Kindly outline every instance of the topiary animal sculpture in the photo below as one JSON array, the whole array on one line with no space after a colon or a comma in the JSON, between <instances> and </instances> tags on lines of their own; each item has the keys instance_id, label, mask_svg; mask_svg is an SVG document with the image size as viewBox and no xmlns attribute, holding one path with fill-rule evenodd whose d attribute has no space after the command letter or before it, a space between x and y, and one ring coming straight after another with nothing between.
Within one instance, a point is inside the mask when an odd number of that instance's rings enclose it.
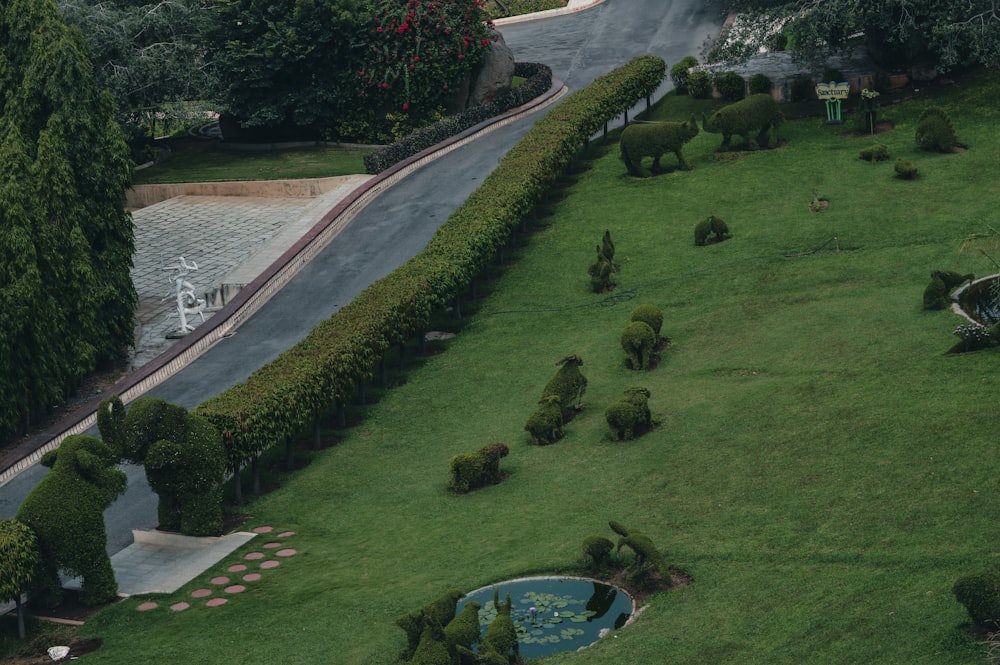
<instances>
[{"instance_id":1,"label":"topiary animal sculpture","mask_svg":"<svg viewBox=\"0 0 1000 665\"><path fill-rule=\"evenodd\" d=\"M499 592L495 589L494 596L494 605L497 610L497 615L488 627L483 638L483 653L494 652L505 658L507 662L517 662L519 651L517 632L512 619L512 602L508 593L504 604L499 601Z\"/></svg>"},{"instance_id":2,"label":"topiary animal sculpture","mask_svg":"<svg viewBox=\"0 0 1000 665\"><path fill-rule=\"evenodd\" d=\"M651 304L642 304L634 308L630 317L630 321L641 321L647 323L653 330L657 340L661 339L660 333L663 321L663 314L661 309Z\"/></svg>"},{"instance_id":3,"label":"topiary animal sculpture","mask_svg":"<svg viewBox=\"0 0 1000 665\"><path fill-rule=\"evenodd\" d=\"M103 512L126 489L127 479L123 472L113 468L117 460L110 447L99 439L84 435L71 435L64 440L59 448L44 455L40 463L52 469L30 493L19 508L16 519L33 530L38 538L41 565L32 587L31 602L40 607L54 607L62 601L60 570L84 578L79 600L83 605L97 605L115 600L117 584L106 549L107 540Z\"/></svg>"},{"instance_id":4,"label":"topiary animal sculpture","mask_svg":"<svg viewBox=\"0 0 1000 665\"><path fill-rule=\"evenodd\" d=\"M587 380L580 370L583 363L582 358L574 353L566 356L557 363L561 367L552 379L547 383L542 392L542 398L552 395L558 396L560 405L564 413L576 408L587 387Z\"/></svg>"},{"instance_id":5,"label":"topiary animal sculpture","mask_svg":"<svg viewBox=\"0 0 1000 665\"><path fill-rule=\"evenodd\" d=\"M784 118L777 103L769 94L753 94L738 102L725 106L703 120L703 127L706 132L722 134L723 138L719 151L729 151L732 135L742 136L748 148L752 148L751 134L756 132L755 140L758 147L768 147L770 143L769 134L773 134L776 142L777 129Z\"/></svg>"},{"instance_id":6,"label":"topiary animal sculpture","mask_svg":"<svg viewBox=\"0 0 1000 665\"><path fill-rule=\"evenodd\" d=\"M102 436L116 447L124 459L144 465L149 485L159 495L158 512L160 527L193 536L219 535L222 529L222 485L225 475L226 457L221 435L210 422L162 399L145 397L135 400L126 413L118 396L102 402L99 412L99 426Z\"/></svg>"},{"instance_id":7,"label":"topiary animal sculpture","mask_svg":"<svg viewBox=\"0 0 1000 665\"><path fill-rule=\"evenodd\" d=\"M616 249L610 235L610 231L606 230L602 239L601 253L613 267L611 268L615 268L614 258Z\"/></svg>"},{"instance_id":8,"label":"topiary animal sculpture","mask_svg":"<svg viewBox=\"0 0 1000 665\"><path fill-rule=\"evenodd\" d=\"M621 339L621 344L628 357L627 364L632 370L649 370L657 340L655 333L649 325L642 321L633 321L625 327Z\"/></svg>"},{"instance_id":9,"label":"topiary animal sculpture","mask_svg":"<svg viewBox=\"0 0 1000 665\"><path fill-rule=\"evenodd\" d=\"M696 246L703 246L716 243L721 242L731 237L729 231L727 224L721 219L713 215L711 215L697 223L694 230L694 238Z\"/></svg>"},{"instance_id":10,"label":"topiary animal sculpture","mask_svg":"<svg viewBox=\"0 0 1000 665\"><path fill-rule=\"evenodd\" d=\"M684 158L682 150L684 144L696 136L699 131L698 125L693 115L690 120L683 122L671 122L631 124L622 131L620 143L621 155L630 174L637 177L646 177L651 173L642 167L642 160L647 157L652 157L652 173L660 172L660 159L665 153L674 152L681 170L691 169Z\"/></svg>"},{"instance_id":11,"label":"topiary animal sculpture","mask_svg":"<svg viewBox=\"0 0 1000 665\"><path fill-rule=\"evenodd\" d=\"M510 453L506 445L498 443L485 446L475 453L459 453L451 458L449 468L450 481L449 486L452 491L462 493L487 485L499 483L500 479L499 461Z\"/></svg>"},{"instance_id":12,"label":"topiary animal sculpture","mask_svg":"<svg viewBox=\"0 0 1000 665\"><path fill-rule=\"evenodd\" d=\"M634 582L639 582L647 577L651 569L659 573L663 581L669 585L673 583L669 568L664 557L649 537L637 529L627 527L615 521L610 521L609 526L613 531L621 536L616 546L616 551L620 551L623 547L627 547L633 551L635 559L629 570L628 577Z\"/></svg>"},{"instance_id":13,"label":"topiary animal sculpture","mask_svg":"<svg viewBox=\"0 0 1000 665\"><path fill-rule=\"evenodd\" d=\"M650 392L647 388L636 387L628 389L622 397L608 406L605 412L605 417L612 434L612 440L617 441L633 439L637 432L647 429L651 426L651 414L648 404Z\"/></svg>"},{"instance_id":14,"label":"topiary animal sculpture","mask_svg":"<svg viewBox=\"0 0 1000 665\"><path fill-rule=\"evenodd\" d=\"M933 310L944 309L949 306L948 297L951 291L966 282L972 282L975 278L973 274L962 274L952 271L931 271L931 280L925 289L923 296L923 308Z\"/></svg>"},{"instance_id":15,"label":"topiary animal sculpture","mask_svg":"<svg viewBox=\"0 0 1000 665\"><path fill-rule=\"evenodd\" d=\"M562 425L563 421L563 414L558 395L546 395L540 400L539 405L529 418L524 428L531 437L532 443L536 445L546 445L558 441L563 435Z\"/></svg>"},{"instance_id":16,"label":"topiary animal sculpture","mask_svg":"<svg viewBox=\"0 0 1000 665\"><path fill-rule=\"evenodd\" d=\"M588 269L592 290L596 293L601 293L611 288L613 285L611 278L613 271L613 264L603 252L602 248L599 244L596 248L596 260Z\"/></svg>"}]
</instances>

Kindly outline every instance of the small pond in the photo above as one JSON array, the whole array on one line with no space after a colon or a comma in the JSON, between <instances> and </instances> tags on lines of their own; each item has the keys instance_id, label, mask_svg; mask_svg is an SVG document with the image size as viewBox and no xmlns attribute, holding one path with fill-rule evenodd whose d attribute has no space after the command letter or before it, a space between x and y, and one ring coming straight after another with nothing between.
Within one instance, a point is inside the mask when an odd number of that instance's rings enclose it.
<instances>
[{"instance_id":1,"label":"small pond","mask_svg":"<svg viewBox=\"0 0 1000 665\"><path fill-rule=\"evenodd\" d=\"M1000 276L995 275L975 281L971 284L956 291L955 295L961 308L968 316L982 325L989 326L1000 321L1000 306L995 289Z\"/></svg>"},{"instance_id":2,"label":"small pond","mask_svg":"<svg viewBox=\"0 0 1000 665\"><path fill-rule=\"evenodd\" d=\"M510 595L513 607L512 618L518 633L520 656L531 659L588 646L600 638L602 630L614 630L622 627L632 615L634 608L633 600L624 590L592 579L559 577L535 577L502 582L472 592L459 601L457 612L461 611L469 601L480 602L479 618L483 635L497 613L493 601L494 589L498 590L501 603Z\"/></svg>"}]
</instances>

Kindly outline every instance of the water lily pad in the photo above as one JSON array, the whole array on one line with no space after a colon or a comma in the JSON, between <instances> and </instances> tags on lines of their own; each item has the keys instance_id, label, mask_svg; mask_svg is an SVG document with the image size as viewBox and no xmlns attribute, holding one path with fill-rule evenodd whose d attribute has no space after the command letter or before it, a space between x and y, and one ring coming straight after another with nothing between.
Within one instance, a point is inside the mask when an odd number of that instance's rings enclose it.
<instances>
[{"instance_id":1,"label":"water lily pad","mask_svg":"<svg viewBox=\"0 0 1000 665\"><path fill-rule=\"evenodd\" d=\"M570 621L576 623L583 623L587 622L588 618L584 616L575 616L570 618Z\"/></svg>"}]
</instances>

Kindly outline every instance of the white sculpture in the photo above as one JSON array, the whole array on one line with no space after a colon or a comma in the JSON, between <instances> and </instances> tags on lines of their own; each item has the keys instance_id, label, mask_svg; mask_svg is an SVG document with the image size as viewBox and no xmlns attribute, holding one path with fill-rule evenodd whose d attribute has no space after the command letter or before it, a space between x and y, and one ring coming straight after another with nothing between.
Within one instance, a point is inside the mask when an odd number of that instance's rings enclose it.
<instances>
[{"instance_id":1,"label":"white sculpture","mask_svg":"<svg viewBox=\"0 0 1000 665\"><path fill-rule=\"evenodd\" d=\"M204 298L197 298L194 292L194 287L186 278L191 271L199 270L197 264L193 261L189 263L185 261L184 257L179 257L177 264L163 269L177 272L170 278L174 285L174 292L167 295L164 300L172 296L176 297L177 310L180 321L180 327L178 331L168 334L168 337L183 336L194 330L194 326L188 323L187 316L198 314L201 318L201 322L205 321L204 311L206 306Z\"/></svg>"}]
</instances>

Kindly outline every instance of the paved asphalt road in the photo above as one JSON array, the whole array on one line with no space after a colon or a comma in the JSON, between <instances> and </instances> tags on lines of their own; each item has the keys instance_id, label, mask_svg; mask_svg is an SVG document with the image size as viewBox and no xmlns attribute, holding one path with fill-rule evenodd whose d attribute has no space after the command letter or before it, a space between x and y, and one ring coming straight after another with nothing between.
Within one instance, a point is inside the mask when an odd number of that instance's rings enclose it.
<instances>
[{"instance_id":1,"label":"paved asphalt road","mask_svg":"<svg viewBox=\"0 0 1000 665\"><path fill-rule=\"evenodd\" d=\"M437 229L495 167L501 157L528 131L541 112L501 128L417 170L371 202L325 250L229 338L221 341L186 368L146 394L191 408L237 383L304 337L316 324L330 316L368 286L419 252ZM603 4L573 14L503 26L502 32L517 61L545 63L552 67L554 75L575 91L637 55L658 55L671 65L686 55L697 54L707 38L718 33L724 16L706 0L606 0ZM109 553L114 553L132 544L131 529L151 529L156 527L156 502L140 467L129 467L129 491L105 512ZM13 516L24 497L47 471L37 464L0 488L0 518Z\"/></svg>"}]
</instances>

